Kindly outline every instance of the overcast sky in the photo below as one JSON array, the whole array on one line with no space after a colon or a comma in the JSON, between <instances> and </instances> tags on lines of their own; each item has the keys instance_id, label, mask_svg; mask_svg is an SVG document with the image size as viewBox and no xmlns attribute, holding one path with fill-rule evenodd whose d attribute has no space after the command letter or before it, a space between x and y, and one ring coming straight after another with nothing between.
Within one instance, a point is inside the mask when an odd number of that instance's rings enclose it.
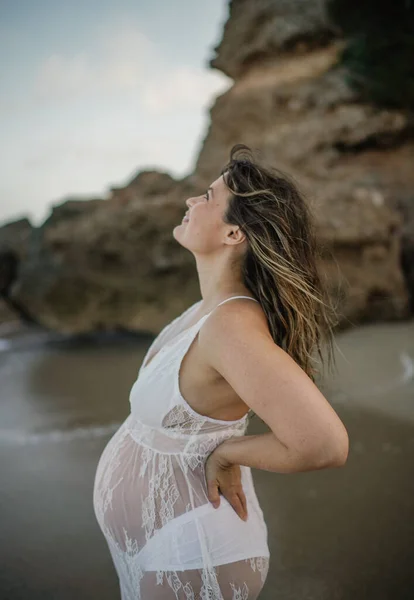
<instances>
[{"instance_id":1,"label":"overcast sky","mask_svg":"<svg viewBox=\"0 0 414 600\"><path fill-rule=\"evenodd\" d=\"M27 215L36 226L47 216L50 206L70 196L85 197L93 195L105 197L110 186L123 185L140 169L151 168L165 169L175 177L181 177L191 171L208 124L208 111L216 95L227 89L233 82L219 71L208 68L207 63L220 39L228 13L227 0L75 0L0 0L0 46L2 59L0 66L0 123L2 144L0 150L0 224Z\"/></svg>"}]
</instances>

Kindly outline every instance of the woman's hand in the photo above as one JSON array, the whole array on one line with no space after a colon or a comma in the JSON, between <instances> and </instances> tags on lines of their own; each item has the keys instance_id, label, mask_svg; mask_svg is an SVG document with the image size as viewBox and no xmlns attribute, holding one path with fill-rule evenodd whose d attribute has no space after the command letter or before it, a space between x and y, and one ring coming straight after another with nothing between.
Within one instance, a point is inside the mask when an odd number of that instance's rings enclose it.
<instances>
[{"instance_id":1,"label":"woman's hand","mask_svg":"<svg viewBox=\"0 0 414 600\"><path fill-rule=\"evenodd\" d=\"M227 442L222 442L208 457L205 464L205 469L208 497L214 508L218 508L220 504L220 498L219 491L223 495L232 506L241 519L247 520L247 508L245 495L241 483L241 470L239 465L229 463L224 457L222 453L222 446Z\"/></svg>"}]
</instances>

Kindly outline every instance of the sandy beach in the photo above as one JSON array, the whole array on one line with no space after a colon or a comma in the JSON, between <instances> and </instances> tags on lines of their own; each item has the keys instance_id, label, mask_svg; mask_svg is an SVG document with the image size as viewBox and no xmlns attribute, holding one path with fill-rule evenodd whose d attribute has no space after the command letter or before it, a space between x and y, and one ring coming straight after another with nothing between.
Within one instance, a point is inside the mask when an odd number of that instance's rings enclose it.
<instances>
[{"instance_id":1,"label":"sandy beach","mask_svg":"<svg viewBox=\"0 0 414 600\"><path fill-rule=\"evenodd\" d=\"M118 582L105 541L96 522L92 504L92 487L97 461L108 440L129 412L128 394L151 338L143 336L98 336L73 339L34 328L3 336L0 346L0 468L2 473L0 535L0 599L5 600L115 600L119 598ZM338 374L324 381L321 389L348 428L351 445L346 467L289 475L252 470L257 492L268 525L271 556L270 572L259 600L411 600L414 596L414 474L414 321L367 325L336 335ZM247 433L266 431L264 424L254 416Z\"/></svg>"}]
</instances>

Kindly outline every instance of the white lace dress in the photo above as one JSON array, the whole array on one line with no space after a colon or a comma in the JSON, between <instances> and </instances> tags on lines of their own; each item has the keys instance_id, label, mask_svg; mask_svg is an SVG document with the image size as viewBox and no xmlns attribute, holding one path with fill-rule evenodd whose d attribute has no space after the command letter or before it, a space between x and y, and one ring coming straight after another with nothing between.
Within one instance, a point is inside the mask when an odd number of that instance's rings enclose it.
<instances>
[{"instance_id":1,"label":"white lace dress","mask_svg":"<svg viewBox=\"0 0 414 600\"><path fill-rule=\"evenodd\" d=\"M119 579L122 600L252 600L257 598L266 578L269 565L269 551L267 543L267 529L255 491L250 468L241 465L242 483L247 503L248 519L243 521L224 496L220 495L220 506L216 510L208 499L204 468L206 458L223 441L233 436L243 436L248 423L248 415L233 421L221 420L203 416L193 410L182 396L179 385L179 369L184 356L209 313L192 326L160 345L166 334L174 331L173 326L200 303L196 303L164 328L149 348L130 393L130 414L106 445L98 463L94 482L93 501L96 517L107 542ZM156 342L160 349L149 362L144 364Z\"/></svg>"}]
</instances>

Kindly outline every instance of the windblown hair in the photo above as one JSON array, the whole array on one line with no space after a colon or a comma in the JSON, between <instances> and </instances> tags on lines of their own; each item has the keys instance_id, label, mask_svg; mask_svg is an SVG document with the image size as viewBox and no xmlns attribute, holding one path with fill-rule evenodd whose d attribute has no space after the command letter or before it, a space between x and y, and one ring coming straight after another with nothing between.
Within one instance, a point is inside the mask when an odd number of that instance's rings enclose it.
<instances>
[{"instance_id":1,"label":"windblown hair","mask_svg":"<svg viewBox=\"0 0 414 600\"><path fill-rule=\"evenodd\" d=\"M241 266L244 284L259 302L266 315L271 335L275 342L292 357L315 383L315 374L320 372L313 364L313 353L317 352L323 365L322 345L325 341L330 365L333 360L333 326L336 315L317 270L317 260L321 252L316 241L314 220L309 206L303 195L287 175L274 168L262 166L254 159L251 149L243 144L237 144L230 150L230 160L221 172L225 183L231 193L224 219L225 223L238 225L245 234L248 242ZM235 158L241 150L246 158Z\"/></svg>"}]
</instances>

